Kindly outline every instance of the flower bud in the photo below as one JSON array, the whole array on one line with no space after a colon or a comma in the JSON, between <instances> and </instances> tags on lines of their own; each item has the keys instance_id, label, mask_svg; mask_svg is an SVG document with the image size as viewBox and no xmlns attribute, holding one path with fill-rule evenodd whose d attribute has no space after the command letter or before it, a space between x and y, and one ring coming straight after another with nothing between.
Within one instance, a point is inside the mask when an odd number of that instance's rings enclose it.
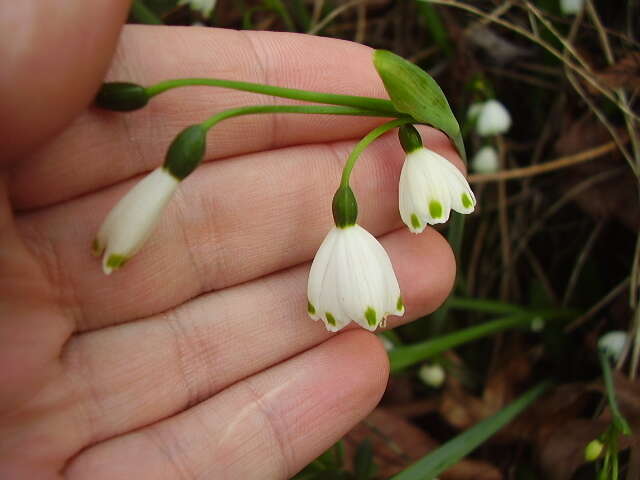
<instances>
[{"instance_id":1,"label":"flower bud","mask_svg":"<svg viewBox=\"0 0 640 480\"><path fill-rule=\"evenodd\" d=\"M560 9L564 15L574 15L579 13L583 9L584 0L560 0Z\"/></svg>"},{"instance_id":2,"label":"flower bud","mask_svg":"<svg viewBox=\"0 0 640 480\"><path fill-rule=\"evenodd\" d=\"M479 150L473 157L471 164L473 171L484 174L497 172L499 166L498 155L494 147L489 145L486 145Z\"/></svg>"},{"instance_id":3,"label":"flower bud","mask_svg":"<svg viewBox=\"0 0 640 480\"><path fill-rule=\"evenodd\" d=\"M149 97L144 87L133 83L121 82L112 82L108 83L103 83L94 100L95 105L104 109L116 111L130 111L139 109L143 107L148 103Z\"/></svg>"},{"instance_id":4,"label":"flower bud","mask_svg":"<svg viewBox=\"0 0 640 480\"><path fill-rule=\"evenodd\" d=\"M584 457L586 461L591 462L597 460L601 454L604 447L603 443L599 439L594 439L585 447L584 452Z\"/></svg>"},{"instance_id":5,"label":"flower bud","mask_svg":"<svg viewBox=\"0 0 640 480\"><path fill-rule=\"evenodd\" d=\"M628 340L628 334L623 331L610 331L601 337L598 342L598 348L608 354L615 362L623 352Z\"/></svg>"},{"instance_id":6,"label":"flower bud","mask_svg":"<svg viewBox=\"0 0 640 480\"><path fill-rule=\"evenodd\" d=\"M497 100L492 99L485 102L477 118L476 129L477 133L481 136L489 136L502 134L507 132L511 126L511 117L505 106Z\"/></svg>"},{"instance_id":7,"label":"flower bud","mask_svg":"<svg viewBox=\"0 0 640 480\"><path fill-rule=\"evenodd\" d=\"M357 219L358 207L355 196L349 185L345 186L340 186L333 197L332 208L335 225L340 228L344 228L355 224Z\"/></svg>"},{"instance_id":8,"label":"flower bud","mask_svg":"<svg viewBox=\"0 0 640 480\"><path fill-rule=\"evenodd\" d=\"M437 364L424 364L419 370L418 375L422 382L428 386L435 388L441 387L445 380L446 376L445 372L441 365Z\"/></svg>"},{"instance_id":9,"label":"flower bud","mask_svg":"<svg viewBox=\"0 0 640 480\"><path fill-rule=\"evenodd\" d=\"M207 131L202 125L199 124L188 127L178 134L171 144L167 152L165 159L164 166L173 176L179 180L183 179L191 173L201 162L204 156L206 145L206 137Z\"/></svg>"}]
</instances>

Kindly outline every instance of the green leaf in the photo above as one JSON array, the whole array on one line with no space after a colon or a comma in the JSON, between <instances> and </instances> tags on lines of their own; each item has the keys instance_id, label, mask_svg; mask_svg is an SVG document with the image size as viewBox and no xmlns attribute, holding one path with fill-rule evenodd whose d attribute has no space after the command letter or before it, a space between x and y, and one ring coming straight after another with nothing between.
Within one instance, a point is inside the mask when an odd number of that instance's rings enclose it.
<instances>
[{"instance_id":1,"label":"green leaf","mask_svg":"<svg viewBox=\"0 0 640 480\"><path fill-rule=\"evenodd\" d=\"M539 384L494 415L482 421L443 445L391 479L393 480L427 480L432 479L462 459L512 420L535 401L552 384L547 381Z\"/></svg>"},{"instance_id":2,"label":"green leaf","mask_svg":"<svg viewBox=\"0 0 640 480\"><path fill-rule=\"evenodd\" d=\"M400 346L388 352L390 363L391 372L396 372L458 346L507 329L526 326L531 322L532 318L529 314L517 313L516 314L475 326L460 330L450 334L442 336L422 342L404 346Z\"/></svg>"},{"instance_id":3,"label":"green leaf","mask_svg":"<svg viewBox=\"0 0 640 480\"><path fill-rule=\"evenodd\" d=\"M412 63L389 51L377 49L374 53L374 65L383 82L393 104L398 111L408 114L415 119L417 123L427 124L443 131L451 138L463 159L467 160L458 123L442 90L434 79L423 70Z\"/></svg>"},{"instance_id":4,"label":"green leaf","mask_svg":"<svg viewBox=\"0 0 640 480\"><path fill-rule=\"evenodd\" d=\"M367 437L358 447L355 456L355 480L368 480L372 478L374 470L373 457L373 449L370 441Z\"/></svg>"}]
</instances>

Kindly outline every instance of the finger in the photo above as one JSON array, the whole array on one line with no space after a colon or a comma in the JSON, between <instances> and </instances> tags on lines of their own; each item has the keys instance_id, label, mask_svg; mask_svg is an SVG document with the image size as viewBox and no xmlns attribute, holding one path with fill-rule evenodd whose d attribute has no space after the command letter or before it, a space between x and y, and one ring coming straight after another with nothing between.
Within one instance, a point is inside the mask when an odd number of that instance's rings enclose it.
<instances>
[{"instance_id":1,"label":"finger","mask_svg":"<svg viewBox=\"0 0 640 480\"><path fill-rule=\"evenodd\" d=\"M325 38L270 32L244 32L211 29L128 26L125 30L109 78L115 80L129 80L148 85L173 77L217 77L335 93L385 97L382 84L373 67L371 49L354 43ZM27 162L18 166L11 183L14 202L21 209L50 204L101 188L150 170L161 164L168 146L175 135L188 125L200 122L215 113L232 107L260 104L297 103L292 101L218 88L198 87L168 92L153 100L147 108L130 114L123 114L90 110L62 135ZM381 120L307 115L259 115L230 120L215 127L208 137L209 159L303 143L315 143L350 138L363 134Z\"/></svg>"},{"instance_id":2,"label":"finger","mask_svg":"<svg viewBox=\"0 0 640 480\"><path fill-rule=\"evenodd\" d=\"M310 259L332 224L330 205L344 161L354 144L342 142L330 146L294 147L266 153L242 156L205 165L182 186L152 238L138 255L121 271L109 277L103 275L98 261L90 255L89 248L101 221L109 209L131 184L124 185L24 217L20 223L23 233L33 245L51 244L56 256L51 268L59 271L61 295L69 304L68 311L75 312L79 330L93 329L161 312L201 293L241 283ZM395 135L391 134L375 142L360 160L352 181L360 206L359 222L377 236L399 226L397 200L398 176L404 156ZM452 148L446 136L429 129L427 138L435 149L452 156Z\"/></svg>"},{"instance_id":3,"label":"finger","mask_svg":"<svg viewBox=\"0 0 640 480\"><path fill-rule=\"evenodd\" d=\"M98 87L113 53L121 26L125 22L130 0L104 0L88 3L82 0L67 0L62 9L56 0L24 0L17 2L0 2L0 57L3 63L0 72L0 138L8 139L0 144L0 159L7 160L23 155L64 127L90 102Z\"/></svg>"},{"instance_id":4,"label":"finger","mask_svg":"<svg viewBox=\"0 0 640 480\"><path fill-rule=\"evenodd\" d=\"M388 374L388 362L383 348L373 335L362 331L352 331L337 336L311 350L238 383L216 396L172 418L141 430L97 445L84 452L72 462L66 472L70 479L79 478L105 479L136 478L172 479L178 478L288 479L326 449L373 409L384 391Z\"/></svg>"},{"instance_id":5,"label":"finger","mask_svg":"<svg viewBox=\"0 0 640 480\"><path fill-rule=\"evenodd\" d=\"M309 269L307 264L222 291L203 296L167 313L142 321L81 335L72 342L65 354L66 376L75 388L64 389L77 392L77 396L65 403L74 410L86 411L86 420L92 433L82 444L89 444L138 428L174 414L211 396L236 382L308 349L330 337L321 322L314 322L306 316L306 281ZM407 322L433 311L441 304L451 288L454 276L454 259L448 244L435 230L429 229L417 237L403 229L387 235L381 239L394 264L407 310L402 318L390 317L390 326Z\"/></svg>"}]
</instances>

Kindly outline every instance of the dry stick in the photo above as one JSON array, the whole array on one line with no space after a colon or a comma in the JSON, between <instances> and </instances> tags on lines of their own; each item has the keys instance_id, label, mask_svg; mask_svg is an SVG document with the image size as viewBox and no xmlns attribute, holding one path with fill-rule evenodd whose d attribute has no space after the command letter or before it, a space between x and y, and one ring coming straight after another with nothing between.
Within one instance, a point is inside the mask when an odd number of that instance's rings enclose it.
<instances>
[{"instance_id":1,"label":"dry stick","mask_svg":"<svg viewBox=\"0 0 640 480\"><path fill-rule=\"evenodd\" d=\"M583 315L579 317L564 328L564 333L569 333L593 317L627 288L629 281L629 276L617 285Z\"/></svg>"},{"instance_id":2,"label":"dry stick","mask_svg":"<svg viewBox=\"0 0 640 480\"><path fill-rule=\"evenodd\" d=\"M477 271L479 263L480 255L482 251L488 228L488 221L484 219L481 223L475 236L471 254L471 258L469 263L467 279L467 292L470 297L474 297Z\"/></svg>"},{"instance_id":3,"label":"dry stick","mask_svg":"<svg viewBox=\"0 0 640 480\"><path fill-rule=\"evenodd\" d=\"M355 43L364 43L366 34L366 26L367 22L366 9L366 5L364 2L357 5L357 20L356 33L354 39Z\"/></svg>"},{"instance_id":4,"label":"dry stick","mask_svg":"<svg viewBox=\"0 0 640 480\"><path fill-rule=\"evenodd\" d=\"M564 296L562 303L563 306L568 305L577 284L578 278L586 261L590 254L595 242L599 236L607 222L606 218L599 221L587 240L579 255L575 266L571 274Z\"/></svg>"},{"instance_id":5,"label":"dry stick","mask_svg":"<svg viewBox=\"0 0 640 480\"><path fill-rule=\"evenodd\" d=\"M622 173L623 169L619 168L601 172L588 178L582 182L573 187L547 210L523 235L519 243L514 250L512 261L515 261L522 252L531 237L543 226L545 222L571 200L599 183L610 179Z\"/></svg>"},{"instance_id":6,"label":"dry stick","mask_svg":"<svg viewBox=\"0 0 640 480\"><path fill-rule=\"evenodd\" d=\"M530 32L524 29L469 5L453 0L421 0L436 4L455 7L485 18L523 36L528 39L537 44L562 61L572 70L587 81L593 87L617 106L622 111L637 119L637 115L619 102L611 92L597 82L590 73L585 71L582 67L567 59L554 47L534 35Z\"/></svg>"},{"instance_id":7,"label":"dry stick","mask_svg":"<svg viewBox=\"0 0 640 480\"><path fill-rule=\"evenodd\" d=\"M324 7L324 0L315 0L314 2L314 6L310 23L310 29L314 28L317 23L319 22L323 7Z\"/></svg>"},{"instance_id":8,"label":"dry stick","mask_svg":"<svg viewBox=\"0 0 640 480\"><path fill-rule=\"evenodd\" d=\"M500 293L501 300L506 301L509 295L509 286L510 274L513 267L511 260L511 254L509 228L506 203L507 201L506 182L503 180L498 182L499 223L501 242L501 252L504 275L501 280ZM497 136L497 142L499 158L499 163L503 169L506 165L506 158L507 154L505 144L502 136Z\"/></svg>"},{"instance_id":9,"label":"dry stick","mask_svg":"<svg viewBox=\"0 0 640 480\"><path fill-rule=\"evenodd\" d=\"M323 20L316 24L308 30L307 34L315 35L323 29L332 21L339 15L345 11L351 8L367 1L368 0L353 0L349 2L336 8L329 13Z\"/></svg>"},{"instance_id":10,"label":"dry stick","mask_svg":"<svg viewBox=\"0 0 640 480\"><path fill-rule=\"evenodd\" d=\"M606 154L616 150L617 146L613 141L572 155L564 156L554 160L546 162L542 164L526 167L502 171L489 174L475 174L469 176L469 182L474 184L496 181L516 179L529 177L575 165L601 157Z\"/></svg>"},{"instance_id":11,"label":"dry stick","mask_svg":"<svg viewBox=\"0 0 640 480\"><path fill-rule=\"evenodd\" d=\"M558 300L558 296L555 291L544 270L537 257L536 257L527 245L524 250L525 255L536 275L538 276L541 283L547 294L554 304L557 304Z\"/></svg>"}]
</instances>

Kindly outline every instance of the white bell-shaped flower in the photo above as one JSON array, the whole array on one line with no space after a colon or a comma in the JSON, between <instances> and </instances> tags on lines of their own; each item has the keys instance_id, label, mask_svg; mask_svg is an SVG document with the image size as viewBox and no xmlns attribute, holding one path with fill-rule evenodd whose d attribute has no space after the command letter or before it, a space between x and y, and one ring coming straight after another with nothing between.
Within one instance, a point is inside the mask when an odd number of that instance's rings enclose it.
<instances>
[{"instance_id":1,"label":"white bell-shaped flower","mask_svg":"<svg viewBox=\"0 0 640 480\"><path fill-rule=\"evenodd\" d=\"M437 224L446 222L449 218L451 209L463 214L473 213L476 202L475 197L464 175L450 162L440 155L426 148L422 147L408 153L401 171L399 187L399 207L402 220L413 233L421 233L428 224Z\"/></svg>"},{"instance_id":2,"label":"white bell-shaped flower","mask_svg":"<svg viewBox=\"0 0 640 480\"><path fill-rule=\"evenodd\" d=\"M388 315L403 315L404 305L400 295L400 289L389 256L379 242L368 232L357 224L333 228L325 238L318 250L311 267L308 284L308 313L313 320L322 319L328 331L336 332L352 321L371 331L384 324Z\"/></svg>"},{"instance_id":3,"label":"white bell-shaped flower","mask_svg":"<svg viewBox=\"0 0 640 480\"><path fill-rule=\"evenodd\" d=\"M116 205L109 213L103 223L93 244L93 252L97 255L103 255L103 270L106 275L119 268L138 251L150 235L162 212L178 186L179 180L168 172L167 168L161 167L154 170L133 187Z\"/></svg>"},{"instance_id":4,"label":"white bell-shaped flower","mask_svg":"<svg viewBox=\"0 0 640 480\"><path fill-rule=\"evenodd\" d=\"M498 170L499 164L498 154L495 148L490 145L486 145L478 150L471 161L471 167L474 172L486 174L487 173L493 173Z\"/></svg>"},{"instance_id":5,"label":"white bell-shaped flower","mask_svg":"<svg viewBox=\"0 0 640 480\"><path fill-rule=\"evenodd\" d=\"M624 331L619 331L611 331L603 335L598 342L598 348L608 354L615 360L617 360L623 352L629 339L628 334Z\"/></svg>"},{"instance_id":6,"label":"white bell-shaped flower","mask_svg":"<svg viewBox=\"0 0 640 480\"><path fill-rule=\"evenodd\" d=\"M485 102L477 117L476 130L480 136L489 136L502 134L507 132L511 126L512 121L509 112L503 104L496 100L492 99Z\"/></svg>"}]
</instances>

